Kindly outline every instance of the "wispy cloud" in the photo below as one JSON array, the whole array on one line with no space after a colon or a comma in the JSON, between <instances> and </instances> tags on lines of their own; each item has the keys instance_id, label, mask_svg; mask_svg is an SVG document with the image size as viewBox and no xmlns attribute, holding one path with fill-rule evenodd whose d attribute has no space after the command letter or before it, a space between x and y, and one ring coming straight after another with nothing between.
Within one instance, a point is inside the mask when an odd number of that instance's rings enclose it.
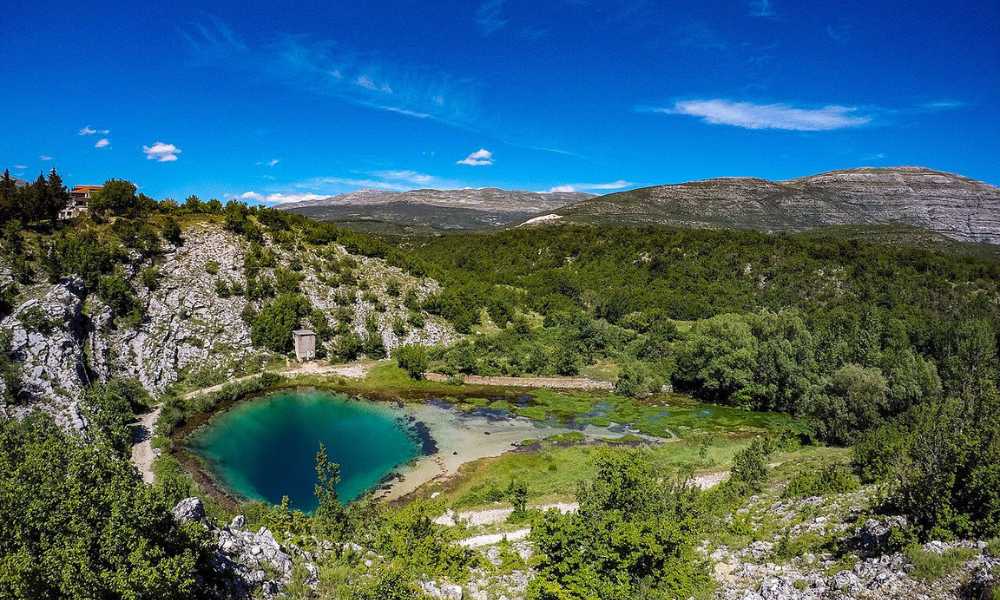
<instances>
[{"instance_id":1,"label":"wispy cloud","mask_svg":"<svg viewBox=\"0 0 1000 600\"><path fill-rule=\"evenodd\" d=\"M831 25L826 26L826 32L829 38L839 43L845 43L849 41L852 33L851 28L846 25Z\"/></svg>"},{"instance_id":2,"label":"wispy cloud","mask_svg":"<svg viewBox=\"0 0 1000 600\"><path fill-rule=\"evenodd\" d=\"M23 165L18 164L13 166L13 168L16 170L24 170L28 168L28 166L27 165Z\"/></svg>"},{"instance_id":3,"label":"wispy cloud","mask_svg":"<svg viewBox=\"0 0 1000 600\"><path fill-rule=\"evenodd\" d=\"M272 203L286 203L330 197L341 193L365 189L400 192L423 188L448 189L457 189L469 187L461 182L407 169L383 170L360 173L356 176L328 176L314 177L284 185L265 192L251 191L245 192L236 197L242 200L247 200Z\"/></svg>"},{"instance_id":4,"label":"wispy cloud","mask_svg":"<svg viewBox=\"0 0 1000 600\"><path fill-rule=\"evenodd\" d=\"M371 173L372 175L388 181L400 181L423 186L432 185L439 179L434 176L410 170L385 170L383 171L376 171Z\"/></svg>"},{"instance_id":5,"label":"wispy cloud","mask_svg":"<svg viewBox=\"0 0 1000 600\"><path fill-rule=\"evenodd\" d=\"M157 141L151 146L143 145L143 152L146 156L147 160L154 160L158 162L173 162L178 160L178 155L182 153L181 149L172 144Z\"/></svg>"},{"instance_id":6,"label":"wispy cloud","mask_svg":"<svg viewBox=\"0 0 1000 600\"><path fill-rule=\"evenodd\" d=\"M470 166L489 166L494 163L493 154L491 151L484 149L480 149L473 152L463 159L459 160L456 164Z\"/></svg>"},{"instance_id":7,"label":"wispy cloud","mask_svg":"<svg viewBox=\"0 0 1000 600\"><path fill-rule=\"evenodd\" d=\"M873 117L859 113L857 108L838 105L829 105L816 108L805 108L782 103L766 104L759 104L748 102L737 102L721 99L676 101L672 107L638 109L642 111L675 115L685 115L699 118L706 123L716 125L726 125L756 130L763 129L772 129L796 131L826 131L861 126L871 122Z\"/></svg>"},{"instance_id":8,"label":"wispy cloud","mask_svg":"<svg viewBox=\"0 0 1000 600\"><path fill-rule=\"evenodd\" d=\"M749 15L753 17L772 17L776 14L771 4L770 0L751 0L749 3Z\"/></svg>"},{"instance_id":9,"label":"wispy cloud","mask_svg":"<svg viewBox=\"0 0 1000 600\"><path fill-rule=\"evenodd\" d=\"M476 23L482 34L488 36L505 27L508 21L502 15L502 10L506 0L487 0L480 5L476 11L475 18Z\"/></svg>"},{"instance_id":10,"label":"wispy cloud","mask_svg":"<svg viewBox=\"0 0 1000 600\"><path fill-rule=\"evenodd\" d=\"M301 36L286 35L252 44L243 41L237 33L221 20L211 18L181 31L192 63L199 66L235 70L263 81L340 99L354 104L416 118L429 118L469 128L476 123L479 111L475 86L466 80L459 80L430 67L393 63L347 47L334 41Z\"/></svg>"},{"instance_id":11,"label":"wispy cloud","mask_svg":"<svg viewBox=\"0 0 1000 600\"><path fill-rule=\"evenodd\" d=\"M109 147L110 145L110 140L107 138L101 138L95 143L94 147L99 149Z\"/></svg>"},{"instance_id":12,"label":"wispy cloud","mask_svg":"<svg viewBox=\"0 0 1000 600\"><path fill-rule=\"evenodd\" d=\"M623 189L634 184L628 181L619 179L615 181L602 183L575 183L565 184L553 187L548 190L549 193L564 192L601 191L616 190Z\"/></svg>"},{"instance_id":13,"label":"wispy cloud","mask_svg":"<svg viewBox=\"0 0 1000 600\"><path fill-rule=\"evenodd\" d=\"M42 161L49 161L53 160L53 157L48 155L43 155L45 154L41 155L40 154L39 159Z\"/></svg>"},{"instance_id":14,"label":"wispy cloud","mask_svg":"<svg viewBox=\"0 0 1000 600\"><path fill-rule=\"evenodd\" d=\"M940 100L923 103L918 108L929 111L941 111L961 109L967 106L966 102L955 100L946 99L944 100Z\"/></svg>"},{"instance_id":15,"label":"wispy cloud","mask_svg":"<svg viewBox=\"0 0 1000 600\"><path fill-rule=\"evenodd\" d=\"M280 163L280 159L273 159L265 161L259 161L255 164L258 166L262 166L273 167Z\"/></svg>"},{"instance_id":16,"label":"wispy cloud","mask_svg":"<svg viewBox=\"0 0 1000 600\"><path fill-rule=\"evenodd\" d=\"M264 202L278 204L317 200L329 197L328 195L309 193L274 193L264 194L253 191L249 191L236 196L237 199L245 201Z\"/></svg>"},{"instance_id":17,"label":"wispy cloud","mask_svg":"<svg viewBox=\"0 0 1000 600\"><path fill-rule=\"evenodd\" d=\"M96 129L91 127L88 125L82 128L78 131L78 135L83 136L96 135L94 134L108 135L111 131L108 129Z\"/></svg>"}]
</instances>

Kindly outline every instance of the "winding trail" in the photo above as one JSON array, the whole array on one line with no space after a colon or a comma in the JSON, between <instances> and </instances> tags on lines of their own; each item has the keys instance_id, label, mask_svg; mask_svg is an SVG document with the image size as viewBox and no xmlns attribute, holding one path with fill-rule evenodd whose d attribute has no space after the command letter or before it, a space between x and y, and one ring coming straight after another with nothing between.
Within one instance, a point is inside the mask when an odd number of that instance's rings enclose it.
<instances>
[{"instance_id":1,"label":"winding trail","mask_svg":"<svg viewBox=\"0 0 1000 600\"><path fill-rule=\"evenodd\" d=\"M470 527L493 525L505 522L513 511L511 507L500 509L489 509L456 513L450 510L435 519L433 524L450 527L460 524ZM468 548L479 548L497 545L505 540L512 542L527 539L532 529L525 527L505 532L478 535L462 539L455 542L460 546ZM728 477L729 471L718 471L695 476L690 483L704 490L719 484ZM528 508L542 511L557 510L563 514L574 513L579 510L579 504L574 502L532 506Z\"/></svg>"},{"instance_id":2,"label":"winding trail","mask_svg":"<svg viewBox=\"0 0 1000 600\"><path fill-rule=\"evenodd\" d=\"M131 460L139 470L145 483L150 484L154 483L154 476L152 468L153 463L158 454L151 443L156 422L160 414L161 408L158 404L152 411L141 416L138 422L133 428L133 443L131 455Z\"/></svg>"},{"instance_id":3,"label":"winding trail","mask_svg":"<svg viewBox=\"0 0 1000 600\"><path fill-rule=\"evenodd\" d=\"M301 376L322 375L338 375L344 377L362 380L376 363L371 361L360 361L351 363L336 364L332 365L319 362L309 362L289 368L277 371L279 375L292 378ZM262 375L264 371L232 379L222 383L189 392L183 395L183 399L191 399L216 392L228 385L249 381Z\"/></svg>"}]
</instances>

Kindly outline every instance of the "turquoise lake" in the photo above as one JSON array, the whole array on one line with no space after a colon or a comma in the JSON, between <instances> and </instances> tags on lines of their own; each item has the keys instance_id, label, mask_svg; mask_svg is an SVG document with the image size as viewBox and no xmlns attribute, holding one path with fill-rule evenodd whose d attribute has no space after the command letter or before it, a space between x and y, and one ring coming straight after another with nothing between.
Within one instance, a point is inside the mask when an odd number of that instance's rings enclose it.
<instances>
[{"instance_id":1,"label":"turquoise lake","mask_svg":"<svg viewBox=\"0 0 1000 600\"><path fill-rule=\"evenodd\" d=\"M287 494L293 507L307 512L315 509L314 486L316 482L314 459L321 443L325 444L331 461L340 464L342 479L337 488L340 499L348 503L375 487L385 476L421 453L421 444L401 420L402 413L389 406L349 399L342 396L314 390L296 390L276 394L236 405L193 434L187 441L189 448L203 458L223 486L243 497L277 504Z\"/></svg>"}]
</instances>

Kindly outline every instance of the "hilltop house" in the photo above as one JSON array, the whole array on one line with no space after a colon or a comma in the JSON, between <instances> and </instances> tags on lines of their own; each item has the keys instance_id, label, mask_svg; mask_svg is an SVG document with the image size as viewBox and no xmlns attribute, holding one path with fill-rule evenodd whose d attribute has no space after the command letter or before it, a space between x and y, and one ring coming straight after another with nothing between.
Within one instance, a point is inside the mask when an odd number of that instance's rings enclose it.
<instances>
[{"instance_id":1,"label":"hilltop house","mask_svg":"<svg viewBox=\"0 0 1000 600\"><path fill-rule=\"evenodd\" d=\"M77 185L70 192L70 200L66 207L60 211L58 218L61 220L69 220L88 213L88 202L93 194L101 190L103 186L97 185Z\"/></svg>"}]
</instances>

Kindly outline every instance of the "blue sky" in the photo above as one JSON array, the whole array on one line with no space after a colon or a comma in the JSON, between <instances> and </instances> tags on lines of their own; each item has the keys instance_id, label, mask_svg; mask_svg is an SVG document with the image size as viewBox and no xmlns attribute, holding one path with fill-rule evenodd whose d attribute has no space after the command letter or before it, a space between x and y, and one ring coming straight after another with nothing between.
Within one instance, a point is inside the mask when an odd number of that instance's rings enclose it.
<instances>
[{"instance_id":1,"label":"blue sky","mask_svg":"<svg viewBox=\"0 0 1000 600\"><path fill-rule=\"evenodd\" d=\"M792 2L776 0L686 2L554 0L319 2L277 8L271 3L68 3L17 0L5 3L0 58L2 67L0 165L27 179L55 165L72 185L127 177L153 197L240 197L277 203L365 188L482 187L600 192L723 175L747 175L779 179L856 166L924 165L1000 184L1000 2Z\"/></svg>"}]
</instances>

